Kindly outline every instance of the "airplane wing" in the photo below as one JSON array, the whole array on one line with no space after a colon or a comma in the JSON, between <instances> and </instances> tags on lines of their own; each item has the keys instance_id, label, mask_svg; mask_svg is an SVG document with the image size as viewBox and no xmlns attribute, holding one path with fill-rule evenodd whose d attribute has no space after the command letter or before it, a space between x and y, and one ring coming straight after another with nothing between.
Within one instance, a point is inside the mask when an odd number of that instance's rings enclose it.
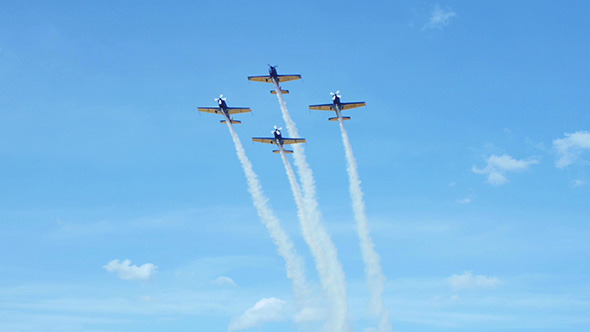
<instances>
[{"instance_id":1,"label":"airplane wing","mask_svg":"<svg viewBox=\"0 0 590 332\"><path fill-rule=\"evenodd\" d=\"M272 78L269 76L250 76L249 75L248 80L262 82L268 83L272 83Z\"/></svg>"},{"instance_id":2,"label":"airplane wing","mask_svg":"<svg viewBox=\"0 0 590 332\"><path fill-rule=\"evenodd\" d=\"M310 104L309 109L314 110L318 110L329 111L334 110L333 108L333 104L322 104L318 105L311 105Z\"/></svg>"},{"instance_id":3,"label":"airplane wing","mask_svg":"<svg viewBox=\"0 0 590 332\"><path fill-rule=\"evenodd\" d=\"M244 108L232 107L228 107L227 109L229 114L231 115L234 114L242 113L251 112L251 109L249 108Z\"/></svg>"},{"instance_id":4,"label":"airplane wing","mask_svg":"<svg viewBox=\"0 0 590 332\"><path fill-rule=\"evenodd\" d=\"M215 107L198 107L198 111L204 112L211 113L221 114L222 112L219 108Z\"/></svg>"},{"instance_id":5,"label":"airplane wing","mask_svg":"<svg viewBox=\"0 0 590 332\"><path fill-rule=\"evenodd\" d=\"M366 106L366 103L364 102L353 102L349 103L342 103L342 110L344 110L361 107Z\"/></svg>"},{"instance_id":6,"label":"airplane wing","mask_svg":"<svg viewBox=\"0 0 590 332\"><path fill-rule=\"evenodd\" d=\"M252 140L256 142L271 144L276 144L276 142L274 138L267 138L257 137L253 137Z\"/></svg>"},{"instance_id":7,"label":"airplane wing","mask_svg":"<svg viewBox=\"0 0 590 332\"><path fill-rule=\"evenodd\" d=\"M300 138L283 138L283 145L295 144L300 143L305 143L306 141L306 139Z\"/></svg>"},{"instance_id":8,"label":"airplane wing","mask_svg":"<svg viewBox=\"0 0 590 332\"><path fill-rule=\"evenodd\" d=\"M301 79L301 75L278 75L279 82L284 82L291 81L299 79Z\"/></svg>"}]
</instances>

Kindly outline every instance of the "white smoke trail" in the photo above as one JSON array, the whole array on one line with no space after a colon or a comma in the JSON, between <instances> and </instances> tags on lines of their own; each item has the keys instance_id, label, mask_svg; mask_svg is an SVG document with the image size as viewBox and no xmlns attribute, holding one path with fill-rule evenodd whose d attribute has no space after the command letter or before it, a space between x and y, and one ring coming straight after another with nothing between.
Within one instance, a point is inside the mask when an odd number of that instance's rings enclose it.
<instances>
[{"instance_id":1,"label":"white smoke trail","mask_svg":"<svg viewBox=\"0 0 590 332\"><path fill-rule=\"evenodd\" d=\"M308 300L311 294L308 290L306 282L303 259L296 252L293 243L280 224L279 220L267 204L268 200L263 191L257 175L254 171L251 163L247 157L242 144L230 121L226 121L235 146L237 156L243 168L248 184L248 190L252 198L255 207L262 222L266 227L277 248L277 250L285 261L287 277L292 281L297 306L301 309L308 304Z\"/></svg>"},{"instance_id":2,"label":"white smoke trail","mask_svg":"<svg viewBox=\"0 0 590 332\"><path fill-rule=\"evenodd\" d=\"M312 242L313 234L310 233L311 228L305 209L303 198L299 184L297 181L295 174L291 165L287 158L286 154L282 148L278 148L280 149L280 153L290 185L295 201L297 208L298 216L300 220L303 234L305 239L308 243Z\"/></svg>"},{"instance_id":3,"label":"white smoke trail","mask_svg":"<svg viewBox=\"0 0 590 332\"><path fill-rule=\"evenodd\" d=\"M348 323L348 305L347 301L345 275L337 254L337 250L328 233L323 226L316 196L315 182L312 171L306 161L304 150L301 145L293 145L295 163L297 167L303 190L303 206L310 228L311 238L305 240L314 256L322 287L327 294L330 305L330 329L339 332L346 332L350 330ZM290 115L277 83L274 83L285 124L291 137L299 137L296 126Z\"/></svg>"},{"instance_id":4,"label":"white smoke trail","mask_svg":"<svg viewBox=\"0 0 590 332\"><path fill-rule=\"evenodd\" d=\"M331 272L328 269L329 265L328 258L322 248L321 244L324 240L321 231L317 232L318 226L311 223L305 209L305 205L299 184L297 181L294 171L283 150L281 150L281 156L290 185L297 207L298 215L304 239L309 246L314 258L321 280L329 280L328 274ZM334 316L334 310L331 310L329 320L328 318L327 330L333 330L333 327L337 325L338 318ZM330 306L333 307L337 306L333 302L335 296L330 296L327 300L331 302ZM328 288L326 291L330 291Z\"/></svg>"},{"instance_id":5,"label":"white smoke trail","mask_svg":"<svg viewBox=\"0 0 590 332\"><path fill-rule=\"evenodd\" d=\"M389 319L389 311L384 307L382 298L385 286L385 280L380 263L380 258L374 248L374 244L370 235L361 185L357 164L348 135L341 117L339 121L341 132L347 163L347 171L349 178L349 189L355 217L357 223L357 227L363 259L365 263L365 271L371 295L372 310L378 317L380 315L379 332L389 332L393 330Z\"/></svg>"}]
</instances>

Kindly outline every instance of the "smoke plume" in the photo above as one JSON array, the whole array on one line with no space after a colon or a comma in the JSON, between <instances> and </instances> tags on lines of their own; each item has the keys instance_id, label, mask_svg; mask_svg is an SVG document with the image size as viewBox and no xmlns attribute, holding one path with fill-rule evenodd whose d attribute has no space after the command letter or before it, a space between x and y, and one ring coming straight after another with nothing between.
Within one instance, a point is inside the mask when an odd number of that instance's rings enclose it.
<instances>
[{"instance_id":1,"label":"smoke plume","mask_svg":"<svg viewBox=\"0 0 590 332\"><path fill-rule=\"evenodd\" d=\"M337 250L328 233L322 223L322 217L318 205L316 194L315 182L311 168L307 164L303 147L298 144L293 146L295 164L297 168L303 191L302 200L308 225L304 227L302 219L302 229L310 226L310 237L305 239L313 254L323 290L326 292L330 306L330 329L339 332L346 332L350 330L348 323L348 305L347 301L345 277L343 269L337 255ZM274 83L284 120L290 137L299 137L296 125L290 115L277 83Z\"/></svg>"},{"instance_id":2,"label":"smoke plume","mask_svg":"<svg viewBox=\"0 0 590 332\"><path fill-rule=\"evenodd\" d=\"M341 117L339 122L347 163L347 171L349 178L349 189L355 218L357 225L357 231L359 236L362 255L365 265L365 271L371 295L372 310L375 315L380 317L379 332L389 332L393 330L389 319L389 311L384 308L383 302L382 298L385 286L385 280L380 263L380 257L374 249L374 244L370 235L361 185L357 164L348 135Z\"/></svg>"},{"instance_id":3,"label":"smoke plume","mask_svg":"<svg viewBox=\"0 0 590 332\"><path fill-rule=\"evenodd\" d=\"M240 139L229 120L227 124L235 146L236 153L244 171L248 185L248 190L252 198L253 203L262 222L266 227L273 241L277 247L278 253L282 256L285 261L287 277L291 279L298 307L302 308L306 305L311 294L307 288L303 259L296 252L293 243L280 224L279 220L267 204L268 200L263 191L257 175L254 171L251 163L247 157Z\"/></svg>"}]
</instances>

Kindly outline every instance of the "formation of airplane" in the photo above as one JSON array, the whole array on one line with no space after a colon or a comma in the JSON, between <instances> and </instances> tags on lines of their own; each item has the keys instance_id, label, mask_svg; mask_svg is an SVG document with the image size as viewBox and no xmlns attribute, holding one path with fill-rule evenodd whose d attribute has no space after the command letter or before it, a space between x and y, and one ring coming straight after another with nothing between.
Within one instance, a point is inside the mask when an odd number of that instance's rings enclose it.
<instances>
[{"instance_id":1,"label":"formation of airplane","mask_svg":"<svg viewBox=\"0 0 590 332\"><path fill-rule=\"evenodd\" d=\"M239 107L228 107L226 103L226 97L225 99L222 95L214 100L218 102L218 107L198 107L198 111L210 113L221 114L226 118L220 121L221 123L225 123L228 121L233 124L240 124L242 121L234 120L231 116L232 114L251 112L251 108Z\"/></svg>"},{"instance_id":2,"label":"formation of airplane","mask_svg":"<svg viewBox=\"0 0 590 332\"><path fill-rule=\"evenodd\" d=\"M274 126L274 130L270 132L273 133L274 137L254 137L251 139L255 142L265 143L270 144L274 144L278 146L278 150L273 150L273 153L279 153L282 151L285 153L293 153L293 151L284 149L284 145L303 143L307 142L305 138L286 138L282 137L281 129Z\"/></svg>"},{"instance_id":3,"label":"formation of airplane","mask_svg":"<svg viewBox=\"0 0 590 332\"><path fill-rule=\"evenodd\" d=\"M315 110L336 111L336 117L332 117L327 120L331 121L350 120L349 116L342 116L342 111L345 110L366 106L366 102L354 102L342 103L341 99L340 90L335 93L330 93L332 96L332 104L326 104L310 105L308 109ZM223 123L239 124L242 122L233 119L232 114L251 112L251 109L246 107L228 107L224 96L220 94L219 98L215 98L218 104L218 107L198 107L198 111L223 115L225 119L219 122ZM293 153L293 151L284 149L284 145L303 143L307 142L305 138L285 138L282 136L281 129L275 126L273 131L271 131L274 137L253 137L252 141L257 142L277 145L278 149L272 151L275 153ZM281 94L288 94L289 90L282 90L278 83L301 79L301 75L277 75L276 66L269 65L269 75L265 76L249 76L248 79L252 81L271 83L277 85ZM270 93L277 94L274 90Z\"/></svg>"},{"instance_id":4,"label":"formation of airplane","mask_svg":"<svg viewBox=\"0 0 590 332\"><path fill-rule=\"evenodd\" d=\"M311 110L336 111L336 117L332 117L327 120L331 121L350 120L350 117L346 116L342 116L341 112L344 110L366 106L366 102L356 102L342 103L340 100L341 96L339 90L335 93L330 93L332 96L333 102L332 104L328 104L310 105L309 108Z\"/></svg>"},{"instance_id":5,"label":"formation of airplane","mask_svg":"<svg viewBox=\"0 0 590 332\"><path fill-rule=\"evenodd\" d=\"M248 76L248 80L275 84L278 86L280 82L285 82L294 80L301 79L301 75L297 74L291 75L278 75L276 70L276 66L267 65L269 66L269 75L265 76ZM281 94L287 94L290 92L287 90L283 90L279 87ZM276 94L276 90L271 90L271 94Z\"/></svg>"}]
</instances>

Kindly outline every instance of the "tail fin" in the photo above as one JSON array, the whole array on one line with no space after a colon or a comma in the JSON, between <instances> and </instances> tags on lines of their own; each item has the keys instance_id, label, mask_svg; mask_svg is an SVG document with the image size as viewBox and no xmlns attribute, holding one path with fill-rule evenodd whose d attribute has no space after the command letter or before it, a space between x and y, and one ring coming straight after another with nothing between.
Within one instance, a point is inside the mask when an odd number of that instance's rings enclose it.
<instances>
[{"instance_id":1,"label":"tail fin","mask_svg":"<svg viewBox=\"0 0 590 332\"><path fill-rule=\"evenodd\" d=\"M230 119L230 123L235 124L241 124L241 121L237 120ZM223 123L226 123L226 120L222 120L219 122Z\"/></svg>"},{"instance_id":2,"label":"tail fin","mask_svg":"<svg viewBox=\"0 0 590 332\"><path fill-rule=\"evenodd\" d=\"M338 117L333 117L331 118L327 119L330 121L338 121ZM342 119L343 120L350 120L351 118L347 116L343 116Z\"/></svg>"},{"instance_id":3,"label":"tail fin","mask_svg":"<svg viewBox=\"0 0 590 332\"><path fill-rule=\"evenodd\" d=\"M288 150L282 150L287 154L292 154L293 152L294 151ZM280 153L280 150L274 150L271 152L276 153Z\"/></svg>"},{"instance_id":4,"label":"tail fin","mask_svg":"<svg viewBox=\"0 0 590 332\"><path fill-rule=\"evenodd\" d=\"M282 90L281 88L280 92L281 90L281 94L289 94L289 90ZM277 94L276 90L271 90L270 92L275 95Z\"/></svg>"}]
</instances>

